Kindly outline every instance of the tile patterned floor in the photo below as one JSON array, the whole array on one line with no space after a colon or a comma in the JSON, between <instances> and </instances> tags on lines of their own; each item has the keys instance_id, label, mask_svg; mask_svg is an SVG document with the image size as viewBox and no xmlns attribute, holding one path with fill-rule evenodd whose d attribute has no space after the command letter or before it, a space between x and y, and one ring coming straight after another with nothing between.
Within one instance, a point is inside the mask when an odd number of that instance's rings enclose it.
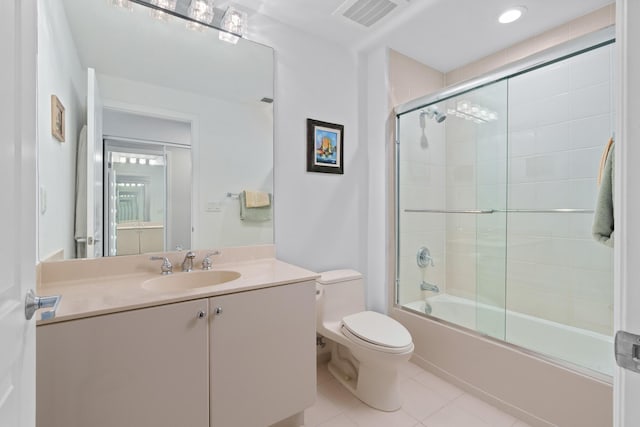
<instances>
[{"instance_id":1,"label":"tile patterned floor","mask_svg":"<svg viewBox=\"0 0 640 427\"><path fill-rule=\"evenodd\" d=\"M318 393L315 405L305 411L305 427L529 427L527 424L470 395L409 361L401 370L401 391L404 401L402 409L391 413L374 410L361 402L335 380L328 371L326 363L318 365Z\"/></svg>"}]
</instances>

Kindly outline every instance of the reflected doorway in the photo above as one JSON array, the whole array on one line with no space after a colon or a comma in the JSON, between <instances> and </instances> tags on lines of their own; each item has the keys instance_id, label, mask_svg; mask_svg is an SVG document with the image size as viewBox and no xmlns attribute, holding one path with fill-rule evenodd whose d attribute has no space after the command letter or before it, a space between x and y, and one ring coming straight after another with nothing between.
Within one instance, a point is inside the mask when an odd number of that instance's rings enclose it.
<instances>
[{"instance_id":1,"label":"reflected doorway","mask_svg":"<svg viewBox=\"0 0 640 427\"><path fill-rule=\"evenodd\" d=\"M105 253L109 256L132 255L191 247L191 147L162 141L105 135L104 144L105 167L104 172L105 192L104 196L105 216Z\"/></svg>"}]
</instances>

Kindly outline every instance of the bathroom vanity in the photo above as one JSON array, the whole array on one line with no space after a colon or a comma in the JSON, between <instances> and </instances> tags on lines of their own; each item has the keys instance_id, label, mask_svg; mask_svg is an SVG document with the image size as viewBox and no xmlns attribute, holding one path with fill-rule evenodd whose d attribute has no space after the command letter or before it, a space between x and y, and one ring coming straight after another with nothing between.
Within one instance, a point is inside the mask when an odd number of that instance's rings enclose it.
<instances>
[{"instance_id":1,"label":"bathroom vanity","mask_svg":"<svg viewBox=\"0 0 640 427\"><path fill-rule=\"evenodd\" d=\"M269 258L267 249L247 260L240 250L226 249L212 271L177 272L161 277L159 266L144 257L109 258L59 263L42 263L41 268L41 292L62 294L62 299L54 319L37 322L37 425L41 427L186 426L236 427L241 426L302 425L302 412L315 401L315 273ZM240 273L238 278L214 285L201 285L220 271ZM113 267L119 260L118 275L100 275Z\"/></svg>"}]
</instances>

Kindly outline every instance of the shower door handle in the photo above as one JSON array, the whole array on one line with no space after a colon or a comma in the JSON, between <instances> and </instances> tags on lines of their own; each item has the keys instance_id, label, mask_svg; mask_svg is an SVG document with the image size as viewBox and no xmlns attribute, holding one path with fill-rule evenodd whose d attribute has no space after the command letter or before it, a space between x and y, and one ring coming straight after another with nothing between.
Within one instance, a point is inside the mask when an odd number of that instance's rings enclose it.
<instances>
[{"instance_id":1,"label":"shower door handle","mask_svg":"<svg viewBox=\"0 0 640 427\"><path fill-rule=\"evenodd\" d=\"M615 340L615 356L616 362L620 367L640 374L640 335L634 334L621 330L616 333Z\"/></svg>"}]
</instances>

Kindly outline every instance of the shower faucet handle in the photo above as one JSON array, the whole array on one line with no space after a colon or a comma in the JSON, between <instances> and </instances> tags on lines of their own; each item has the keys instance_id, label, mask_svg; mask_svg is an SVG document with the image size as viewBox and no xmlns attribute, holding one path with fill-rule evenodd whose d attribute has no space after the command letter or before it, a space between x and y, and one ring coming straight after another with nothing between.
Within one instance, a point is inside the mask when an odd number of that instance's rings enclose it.
<instances>
[{"instance_id":1,"label":"shower faucet handle","mask_svg":"<svg viewBox=\"0 0 640 427\"><path fill-rule=\"evenodd\" d=\"M430 266L434 267L434 261L432 257L428 248L423 246L418 249L416 257L417 264L420 268L424 268L430 265Z\"/></svg>"}]
</instances>

